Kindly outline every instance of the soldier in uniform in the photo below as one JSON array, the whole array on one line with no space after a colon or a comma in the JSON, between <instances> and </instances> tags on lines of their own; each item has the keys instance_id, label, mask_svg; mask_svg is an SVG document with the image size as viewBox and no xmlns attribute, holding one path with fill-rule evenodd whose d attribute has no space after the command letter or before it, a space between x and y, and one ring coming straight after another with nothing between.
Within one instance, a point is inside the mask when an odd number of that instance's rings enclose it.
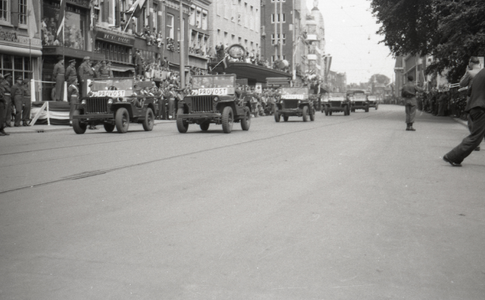
<instances>
[{"instance_id":1,"label":"soldier in uniform","mask_svg":"<svg viewBox=\"0 0 485 300\"><path fill-rule=\"evenodd\" d=\"M77 78L77 74L75 64L76 64L76 60L75 59L71 59L69 62L69 66L67 67L65 75L65 79L68 83L69 84L70 80L71 82L73 78Z\"/></svg>"},{"instance_id":2,"label":"soldier in uniform","mask_svg":"<svg viewBox=\"0 0 485 300\"><path fill-rule=\"evenodd\" d=\"M23 102L23 109L22 118L23 126L29 126L30 119L31 113L31 101L32 103L31 96L31 83L29 79L24 79L23 84L24 93Z\"/></svg>"},{"instance_id":3,"label":"soldier in uniform","mask_svg":"<svg viewBox=\"0 0 485 300\"><path fill-rule=\"evenodd\" d=\"M78 81L76 77L69 79L68 94L68 100L70 104L70 110L69 117L71 126L72 124L72 120L73 112L75 111L76 107L76 106L79 102L79 89L77 85Z\"/></svg>"},{"instance_id":4,"label":"soldier in uniform","mask_svg":"<svg viewBox=\"0 0 485 300\"><path fill-rule=\"evenodd\" d=\"M11 75L12 74L8 73L6 74L5 74L3 79L0 84L1 88L3 89L5 110L3 114L3 122L1 122L6 124L4 126L11 127L12 113L11 87L10 82Z\"/></svg>"},{"instance_id":5,"label":"soldier in uniform","mask_svg":"<svg viewBox=\"0 0 485 300\"><path fill-rule=\"evenodd\" d=\"M106 60L103 60L99 69L99 77L103 79L111 78L110 77L110 69L108 68Z\"/></svg>"},{"instance_id":6,"label":"soldier in uniform","mask_svg":"<svg viewBox=\"0 0 485 300\"><path fill-rule=\"evenodd\" d=\"M86 56L85 58L84 56L83 62L78 68L78 75L80 80L81 92L82 97L86 97L88 88L87 84L87 80L92 79L93 79L95 75L94 71L91 67L90 57Z\"/></svg>"},{"instance_id":7,"label":"soldier in uniform","mask_svg":"<svg viewBox=\"0 0 485 300\"><path fill-rule=\"evenodd\" d=\"M402 95L405 99L405 103L406 123L407 124L406 131L415 131L413 124L415 120L416 110L417 105L416 94L418 92L423 92L423 89L419 87L414 84L414 78L411 74L408 77L408 83L403 86L402 91Z\"/></svg>"},{"instance_id":8,"label":"soldier in uniform","mask_svg":"<svg viewBox=\"0 0 485 300\"><path fill-rule=\"evenodd\" d=\"M5 111L6 105L4 91L3 85L0 84L0 136L5 136L10 135L4 131L5 117ZM0 74L0 79L3 83L4 78L2 74Z\"/></svg>"},{"instance_id":9,"label":"soldier in uniform","mask_svg":"<svg viewBox=\"0 0 485 300\"><path fill-rule=\"evenodd\" d=\"M22 108L24 93L24 89L22 83L23 83L23 79L20 75L16 80L15 84L13 85L11 89L11 93L13 98L13 102L15 106L16 111L15 116L15 122L14 126L17 127L21 127L20 122L22 115Z\"/></svg>"},{"instance_id":10,"label":"soldier in uniform","mask_svg":"<svg viewBox=\"0 0 485 300\"><path fill-rule=\"evenodd\" d=\"M65 72L64 61L63 57L59 57L58 62L54 67L53 73L53 77L56 83L55 86L55 91L54 100L57 101L63 101L63 97L65 76Z\"/></svg>"}]
</instances>

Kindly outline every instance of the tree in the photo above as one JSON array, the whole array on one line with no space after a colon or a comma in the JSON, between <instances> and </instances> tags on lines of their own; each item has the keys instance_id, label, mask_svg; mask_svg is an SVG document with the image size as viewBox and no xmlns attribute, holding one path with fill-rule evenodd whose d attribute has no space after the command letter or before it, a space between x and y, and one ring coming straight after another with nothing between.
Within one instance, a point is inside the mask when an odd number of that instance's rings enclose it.
<instances>
[{"instance_id":1,"label":"tree","mask_svg":"<svg viewBox=\"0 0 485 300\"><path fill-rule=\"evenodd\" d=\"M378 83L383 84L387 86L390 82L391 80L386 75L378 74L373 74L369 80L369 84L376 83Z\"/></svg>"},{"instance_id":2,"label":"tree","mask_svg":"<svg viewBox=\"0 0 485 300\"><path fill-rule=\"evenodd\" d=\"M372 0L371 7L373 14L382 25L377 33L384 35L384 40L380 42L386 44L394 55L432 55L434 60L427 68L426 73L443 72L446 68L448 81L456 83L463 74L470 56L483 56L485 45L485 1L479 0Z\"/></svg>"}]
</instances>

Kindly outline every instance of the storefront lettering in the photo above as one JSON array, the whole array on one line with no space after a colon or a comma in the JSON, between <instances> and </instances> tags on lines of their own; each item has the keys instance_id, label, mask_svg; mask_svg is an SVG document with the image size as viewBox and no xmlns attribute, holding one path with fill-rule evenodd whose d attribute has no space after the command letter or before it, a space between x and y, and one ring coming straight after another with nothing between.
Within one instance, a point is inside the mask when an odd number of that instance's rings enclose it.
<instances>
[{"instance_id":1,"label":"storefront lettering","mask_svg":"<svg viewBox=\"0 0 485 300\"><path fill-rule=\"evenodd\" d=\"M107 33L103 32L98 32L97 37L98 39L115 43L119 44L130 45L134 45L134 39L132 39L125 37L120 36Z\"/></svg>"}]
</instances>

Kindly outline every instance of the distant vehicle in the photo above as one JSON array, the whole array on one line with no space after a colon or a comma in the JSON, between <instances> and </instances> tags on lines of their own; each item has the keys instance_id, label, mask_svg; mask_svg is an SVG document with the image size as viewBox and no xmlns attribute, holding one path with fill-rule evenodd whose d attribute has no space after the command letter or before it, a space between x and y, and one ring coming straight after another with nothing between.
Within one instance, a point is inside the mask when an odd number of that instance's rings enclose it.
<instances>
[{"instance_id":1,"label":"distant vehicle","mask_svg":"<svg viewBox=\"0 0 485 300\"><path fill-rule=\"evenodd\" d=\"M369 106L368 108L366 94L364 90L348 90L346 94L347 94L347 96L351 102L351 111L354 112L358 109L361 109L368 113L369 109Z\"/></svg>"},{"instance_id":2,"label":"distant vehicle","mask_svg":"<svg viewBox=\"0 0 485 300\"><path fill-rule=\"evenodd\" d=\"M343 112L345 116L346 116L350 115L351 105L350 101L347 97L346 93L337 93L332 92L328 93L328 99L327 97L322 100L322 102L324 105L325 116L331 116L333 112Z\"/></svg>"},{"instance_id":3,"label":"distant vehicle","mask_svg":"<svg viewBox=\"0 0 485 300\"><path fill-rule=\"evenodd\" d=\"M242 93L236 90L236 74L224 74L222 75L206 75L192 76L192 90L190 95L185 96L183 100L178 103L177 119L176 123L179 133L186 133L190 124L199 124L201 131L207 131L211 123L218 124L222 124L223 133L230 133L233 127L233 123L237 122L241 123L242 130L249 131L251 120L251 109L250 102L243 97Z\"/></svg>"},{"instance_id":4,"label":"distant vehicle","mask_svg":"<svg viewBox=\"0 0 485 300\"><path fill-rule=\"evenodd\" d=\"M274 117L276 122L280 122L280 117L283 116L284 122L288 121L289 117L292 116L302 117L303 121L307 122L309 117L309 119L314 122L315 112L313 100L309 96L309 89L306 87L285 87L281 89L281 94L280 98L276 103L274 113Z\"/></svg>"},{"instance_id":5,"label":"distant vehicle","mask_svg":"<svg viewBox=\"0 0 485 300\"><path fill-rule=\"evenodd\" d=\"M367 101L368 105L367 105L370 109L370 107L374 107L376 111L378 108L378 102L379 100L377 96L375 95L368 95L367 97Z\"/></svg>"},{"instance_id":6,"label":"distant vehicle","mask_svg":"<svg viewBox=\"0 0 485 300\"><path fill-rule=\"evenodd\" d=\"M107 132L111 132L116 128L118 133L127 133L130 123L142 123L145 131L151 131L154 125L155 113L159 109L160 97L150 94L148 90L151 86L151 82L137 82L132 78L112 78L108 79L95 79L91 81L89 91L87 97L83 97L73 113L73 130L78 134L84 134L88 126L102 124Z\"/></svg>"}]
</instances>

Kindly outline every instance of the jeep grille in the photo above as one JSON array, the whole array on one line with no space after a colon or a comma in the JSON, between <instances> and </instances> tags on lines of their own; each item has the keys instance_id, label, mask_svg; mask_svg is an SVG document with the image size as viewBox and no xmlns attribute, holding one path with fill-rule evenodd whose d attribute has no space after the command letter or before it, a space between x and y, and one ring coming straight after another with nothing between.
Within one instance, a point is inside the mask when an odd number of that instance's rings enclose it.
<instances>
[{"instance_id":1,"label":"jeep grille","mask_svg":"<svg viewBox=\"0 0 485 300\"><path fill-rule=\"evenodd\" d=\"M110 98L87 98L86 101L86 112L89 113L108 113L108 99Z\"/></svg>"},{"instance_id":2,"label":"jeep grille","mask_svg":"<svg viewBox=\"0 0 485 300\"><path fill-rule=\"evenodd\" d=\"M331 107L340 107L342 102L340 101L330 101Z\"/></svg>"},{"instance_id":3,"label":"jeep grille","mask_svg":"<svg viewBox=\"0 0 485 300\"><path fill-rule=\"evenodd\" d=\"M191 97L191 103L192 103L191 107L191 111L194 112L209 112L213 111L213 96L195 96Z\"/></svg>"},{"instance_id":4,"label":"jeep grille","mask_svg":"<svg viewBox=\"0 0 485 300\"><path fill-rule=\"evenodd\" d=\"M299 100L284 100L284 108L290 108L288 109L294 108L298 108Z\"/></svg>"}]
</instances>

